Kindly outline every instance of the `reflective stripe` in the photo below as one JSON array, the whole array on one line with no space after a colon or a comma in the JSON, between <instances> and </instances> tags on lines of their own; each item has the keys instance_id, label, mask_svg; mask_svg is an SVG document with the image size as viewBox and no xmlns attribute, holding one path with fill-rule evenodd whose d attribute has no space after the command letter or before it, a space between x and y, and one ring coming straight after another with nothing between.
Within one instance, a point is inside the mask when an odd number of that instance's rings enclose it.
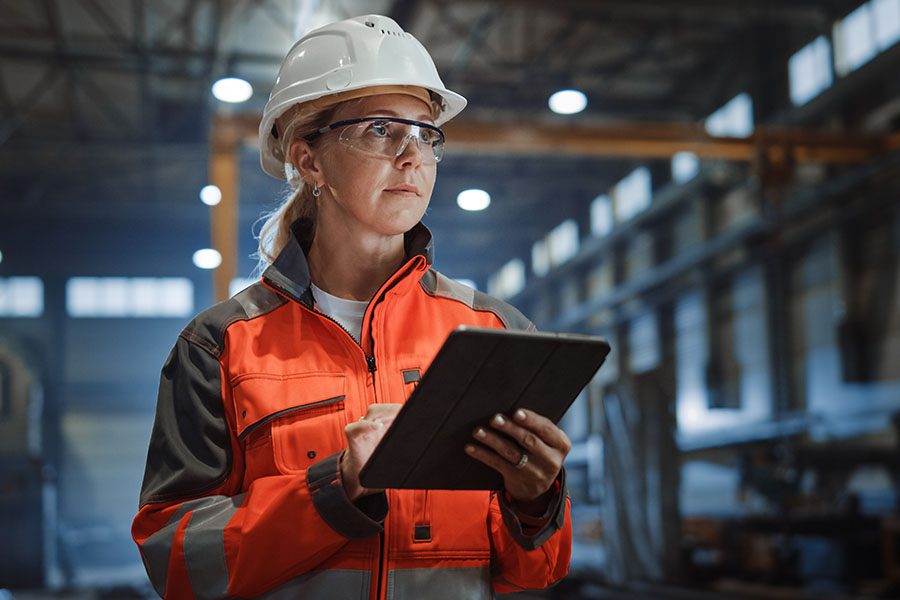
<instances>
[{"instance_id":1,"label":"reflective stripe","mask_svg":"<svg viewBox=\"0 0 900 600\"><path fill-rule=\"evenodd\" d=\"M151 583L156 591L161 597L165 596L167 580L168 567L175 533L183 516L192 510L218 502L221 497L208 497L189 501L182 503L169 520L166 525L148 538L141 546L141 554Z\"/></svg>"},{"instance_id":2,"label":"reflective stripe","mask_svg":"<svg viewBox=\"0 0 900 600\"><path fill-rule=\"evenodd\" d=\"M227 598L228 574L225 553L224 529L241 504L246 494L240 494L233 497L216 497L217 501L209 505L194 509L185 531L184 542L184 554L191 586L195 595L199 598Z\"/></svg>"},{"instance_id":3,"label":"reflective stripe","mask_svg":"<svg viewBox=\"0 0 900 600\"><path fill-rule=\"evenodd\" d=\"M493 313L503 324L506 329L535 331L535 326L519 310L507 303L449 278L441 273L431 269L422 276L419 282L424 291L431 296L451 299L459 302L476 311L485 311Z\"/></svg>"},{"instance_id":4,"label":"reflective stripe","mask_svg":"<svg viewBox=\"0 0 900 600\"><path fill-rule=\"evenodd\" d=\"M329 570L308 572L287 582L274 590L257 598L269 600L294 600L300 598L314 600L320 599L363 600L368 599L370 586L370 571L333 569Z\"/></svg>"},{"instance_id":5,"label":"reflective stripe","mask_svg":"<svg viewBox=\"0 0 900 600\"><path fill-rule=\"evenodd\" d=\"M388 577L387 600L418 600L424 598L431 600L477 600L494 598L490 577L489 566L480 567L458 568L438 568L402 569L390 570Z\"/></svg>"}]
</instances>

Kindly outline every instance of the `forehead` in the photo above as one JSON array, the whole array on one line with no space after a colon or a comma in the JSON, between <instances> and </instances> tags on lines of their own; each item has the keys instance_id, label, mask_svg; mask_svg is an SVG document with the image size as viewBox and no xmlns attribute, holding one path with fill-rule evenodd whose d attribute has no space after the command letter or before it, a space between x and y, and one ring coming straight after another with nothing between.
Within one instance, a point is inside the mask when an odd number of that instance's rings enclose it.
<instances>
[{"instance_id":1,"label":"forehead","mask_svg":"<svg viewBox=\"0 0 900 600\"><path fill-rule=\"evenodd\" d=\"M422 100L418 98L404 94L387 94L383 95L369 96L343 103L337 107L334 116L335 120L349 119L370 116L394 116L402 118L432 122L431 107Z\"/></svg>"}]
</instances>

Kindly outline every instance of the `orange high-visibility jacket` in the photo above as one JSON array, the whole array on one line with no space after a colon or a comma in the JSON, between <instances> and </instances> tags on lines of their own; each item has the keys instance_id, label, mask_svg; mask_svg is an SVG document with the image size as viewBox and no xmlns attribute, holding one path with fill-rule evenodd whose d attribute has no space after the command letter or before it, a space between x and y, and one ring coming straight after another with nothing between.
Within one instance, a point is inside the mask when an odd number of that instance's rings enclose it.
<instances>
[{"instance_id":1,"label":"orange high-visibility jacket","mask_svg":"<svg viewBox=\"0 0 900 600\"><path fill-rule=\"evenodd\" d=\"M519 514L504 492L391 490L351 502L343 490L338 462L346 441L343 426L362 417L371 403L404 402L452 329L461 324L502 328L533 328L517 309L454 281L432 269L432 234L421 223L405 235L407 261L380 289L366 308L359 345L337 322L314 310L305 252L313 229L306 221L295 222L291 240L257 284L201 313L182 331L163 368L140 503L132 532L155 590L166 598L275 598L380 599L384 598L481 599L503 592L546 587L567 575L571 548L571 525L564 473L558 478L548 511L541 518Z\"/></svg>"}]
</instances>

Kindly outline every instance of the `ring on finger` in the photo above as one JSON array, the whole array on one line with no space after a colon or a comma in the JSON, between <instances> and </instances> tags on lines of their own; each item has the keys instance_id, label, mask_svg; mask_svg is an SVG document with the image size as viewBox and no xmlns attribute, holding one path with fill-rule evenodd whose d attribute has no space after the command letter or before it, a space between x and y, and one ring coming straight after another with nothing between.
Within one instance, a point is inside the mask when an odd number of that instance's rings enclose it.
<instances>
[{"instance_id":1,"label":"ring on finger","mask_svg":"<svg viewBox=\"0 0 900 600\"><path fill-rule=\"evenodd\" d=\"M524 468L527 464L529 459L527 453L523 452L520 459L516 465L515 464L515 468L520 469Z\"/></svg>"}]
</instances>

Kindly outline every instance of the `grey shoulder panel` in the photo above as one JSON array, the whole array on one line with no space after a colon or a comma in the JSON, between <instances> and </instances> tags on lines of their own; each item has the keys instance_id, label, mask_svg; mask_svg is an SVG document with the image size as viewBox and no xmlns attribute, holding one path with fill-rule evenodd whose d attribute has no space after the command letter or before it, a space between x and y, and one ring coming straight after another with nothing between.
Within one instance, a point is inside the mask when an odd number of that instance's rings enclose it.
<instances>
[{"instance_id":1,"label":"grey shoulder panel","mask_svg":"<svg viewBox=\"0 0 900 600\"><path fill-rule=\"evenodd\" d=\"M258 281L229 299L218 303L196 316L181 332L181 337L200 346L217 358L221 355L227 328L235 322L253 319L264 315L285 304L287 300Z\"/></svg>"},{"instance_id":2,"label":"grey shoulder panel","mask_svg":"<svg viewBox=\"0 0 900 600\"><path fill-rule=\"evenodd\" d=\"M498 317L507 329L526 330L535 330L534 326L518 309L507 303L454 280L433 269L429 269L420 280L420 284L427 293L432 296L451 299L464 304L474 310L478 311L491 312Z\"/></svg>"},{"instance_id":3,"label":"grey shoulder panel","mask_svg":"<svg viewBox=\"0 0 900 600\"><path fill-rule=\"evenodd\" d=\"M225 482L232 470L232 448L222 395L222 366L220 361L227 328L235 322L260 317L283 305L287 301L258 282L227 301L219 303L198 315L181 332L162 369L155 416L140 499L140 505L194 497L209 492Z\"/></svg>"}]
</instances>

